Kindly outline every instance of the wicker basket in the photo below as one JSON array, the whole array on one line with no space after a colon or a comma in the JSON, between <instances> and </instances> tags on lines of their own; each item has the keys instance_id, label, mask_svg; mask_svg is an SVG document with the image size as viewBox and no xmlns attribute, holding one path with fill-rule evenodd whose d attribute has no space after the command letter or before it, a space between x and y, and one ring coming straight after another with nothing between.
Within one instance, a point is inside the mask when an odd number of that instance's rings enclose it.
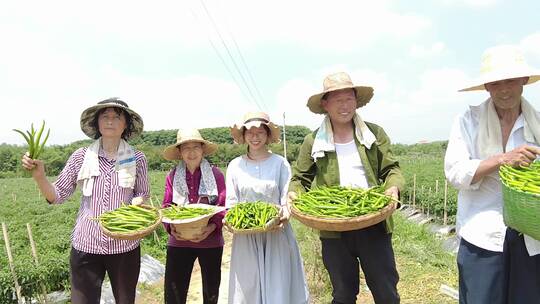
<instances>
[{"instance_id":1,"label":"wicker basket","mask_svg":"<svg viewBox=\"0 0 540 304\"><path fill-rule=\"evenodd\" d=\"M197 235L201 234L203 229L207 226L209 221L211 217L225 209L224 207L216 206L205 204L187 204L183 207L190 208L212 208L213 210L211 213L204 215L187 219L174 220L163 217L162 220L163 223L167 223L173 225L177 233L184 239L189 240L194 239Z\"/></svg>"},{"instance_id":2,"label":"wicker basket","mask_svg":"<svg viewBox=\"0 0 540 304\"><path fill-rule=\"evenodd\" d=\"M112 238L122 240L138 240L143 238L154 231L161 223L162 218L160 212L155 208L151 206L145 205L140 205L140 207L151 210L155 210L158 214L158 217L155 223L148 227L142 230L137 231L130 233L114 232L110 231L104 227L99 223L100 228L104 234Z\"/></svg>"},{"instance_id":3,"label":"wicker basket","mask_svg":"<svg viewBox=\"0 0 540 304\"><path fill-rule=\"evenodd\" d=\"M232 226L227 222L223 223L225 224L227 230L234 234L249 234L264 233L270 231L277 229L276 228L279 224L279 217L273 217L275 218L271 218L266 224L265 227L248 229L239 229L235 228Z\"/></svg>"},{"instance_id":4,"label":"wicker basket","mask_svg":"<svg viewBox=\"0 0 540 304\"><path fill-rule=\"evenodd\" d=\"M390 216L396 208L397 204L396 202L392 202L377 212L352 218L320 218L302 213L292 205L291 211L294 218L295 218L305 225L318 230L331 231L347 231L365 228L376 224L384 220Z\"/></svg>"},{"instance_id":5,"label":"wicker basket","mask_svg":"<svg viewBox=\"0 0 540 304\"><path fill-rule=\"evenodd\" d=\"M529 236L537 240L540 240L540 195L533 194L514 189L508 186L503 183L503 198L504 202L503 209L503 216L505 225Z\"/></svg>"}]
</instances>

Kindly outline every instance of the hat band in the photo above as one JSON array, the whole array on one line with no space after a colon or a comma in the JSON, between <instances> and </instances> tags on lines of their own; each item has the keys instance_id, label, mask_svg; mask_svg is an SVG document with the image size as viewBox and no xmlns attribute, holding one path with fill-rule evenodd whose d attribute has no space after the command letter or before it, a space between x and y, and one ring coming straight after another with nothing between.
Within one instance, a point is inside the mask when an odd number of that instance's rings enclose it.
<instances>
[{"instance_id":1,"label":"hat band","mask_svg":"<svg viewBox=\"0 0 540 304\"><path fill-rule=\"evenodd\" d=\"M256 121L260 121L265 123L269 123L269 120L262 118L252 118L247 120L243 123L246 124L250 122Z\"/></svg>"}]
</instances>

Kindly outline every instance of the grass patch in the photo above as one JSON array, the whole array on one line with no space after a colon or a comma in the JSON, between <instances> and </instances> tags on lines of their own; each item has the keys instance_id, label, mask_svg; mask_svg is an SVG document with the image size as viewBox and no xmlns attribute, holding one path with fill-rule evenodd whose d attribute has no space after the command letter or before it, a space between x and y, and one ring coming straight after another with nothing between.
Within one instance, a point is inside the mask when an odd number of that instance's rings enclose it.
<instances>
[{"instance_id":1,"label":"grass patch","mask_svg":"<svg viewBox=\"0 0 540 304\"><path fill-rule=\"evenodd\" d=\"M402 303L457 303L453 299L439 292L440 285L445 284L457 289L457 268L454 255L445 251L442 247L441 241L423 227L417 225L407 220L398 213L395 214L395 229L393 237L393 246L400 280L398 284L398 290L400 294ZM302 255L309 288L313 303L330 303L332 290L328 275L322 261L318 232L293 220L293 226ZM374 303L371 297L366 291L365 279L361 276L361 303Z\"/></svg>"}]
</instances>

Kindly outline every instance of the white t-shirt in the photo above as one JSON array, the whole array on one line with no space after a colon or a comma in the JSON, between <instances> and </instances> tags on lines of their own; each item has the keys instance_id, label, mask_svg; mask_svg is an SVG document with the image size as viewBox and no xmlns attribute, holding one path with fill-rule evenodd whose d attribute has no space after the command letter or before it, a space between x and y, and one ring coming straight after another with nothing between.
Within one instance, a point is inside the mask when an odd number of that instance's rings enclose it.
<instances>
[{"instance_id":1,"label":"white t-shirt","mask_svg":"<svg viewBox=\"0 0 540 304\"><path fill-rule=\"evenodd\" d=\"M369 187L365 171L359 155L357 147L354 140L353 140L348 143L335 143L335 148L338 162L340 179L340 184L341 186L357 188L367 188Z\"/></svg>"}]
</instances>

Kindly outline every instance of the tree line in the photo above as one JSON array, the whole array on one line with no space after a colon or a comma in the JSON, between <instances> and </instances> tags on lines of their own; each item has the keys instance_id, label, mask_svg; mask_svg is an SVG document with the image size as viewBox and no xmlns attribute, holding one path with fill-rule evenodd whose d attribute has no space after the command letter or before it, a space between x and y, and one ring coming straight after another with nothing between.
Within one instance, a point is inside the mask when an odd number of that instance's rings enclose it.
<instances>
[{"instance_id":1,"label":"tree line","mask_svg":"<svg viewBox=\"0 0 540 304\"><path fill-rule=\"evenodd\" d=\"M157 131L145 131L139 136L130 140L130 144L146 155L149 170L168 170L174 166L175 162L165 160L161 155L165 147L176 142L177 130L159 130ZM235 145L227 127L199 129L202 137L219 145L216 154L207 157L210 162L222 168L226 167L229 162L236 157L246 152L245 145ZM64 145L55 145L47 146L40 158L45 162L47 175L54 176L59 174L71 154L80 147L88 146L92 142L91 138ZM0 147L0 178L17 177L26 175L20 164L21 155L27 151L27 146L12 145L3 143ZM299 148L304 138L311 130L303 126L286 126L287 158L290 163L295 159ZM283 143L270 145L270 149L275 153L283 155Z\"/></svg>"}]
</instances>

